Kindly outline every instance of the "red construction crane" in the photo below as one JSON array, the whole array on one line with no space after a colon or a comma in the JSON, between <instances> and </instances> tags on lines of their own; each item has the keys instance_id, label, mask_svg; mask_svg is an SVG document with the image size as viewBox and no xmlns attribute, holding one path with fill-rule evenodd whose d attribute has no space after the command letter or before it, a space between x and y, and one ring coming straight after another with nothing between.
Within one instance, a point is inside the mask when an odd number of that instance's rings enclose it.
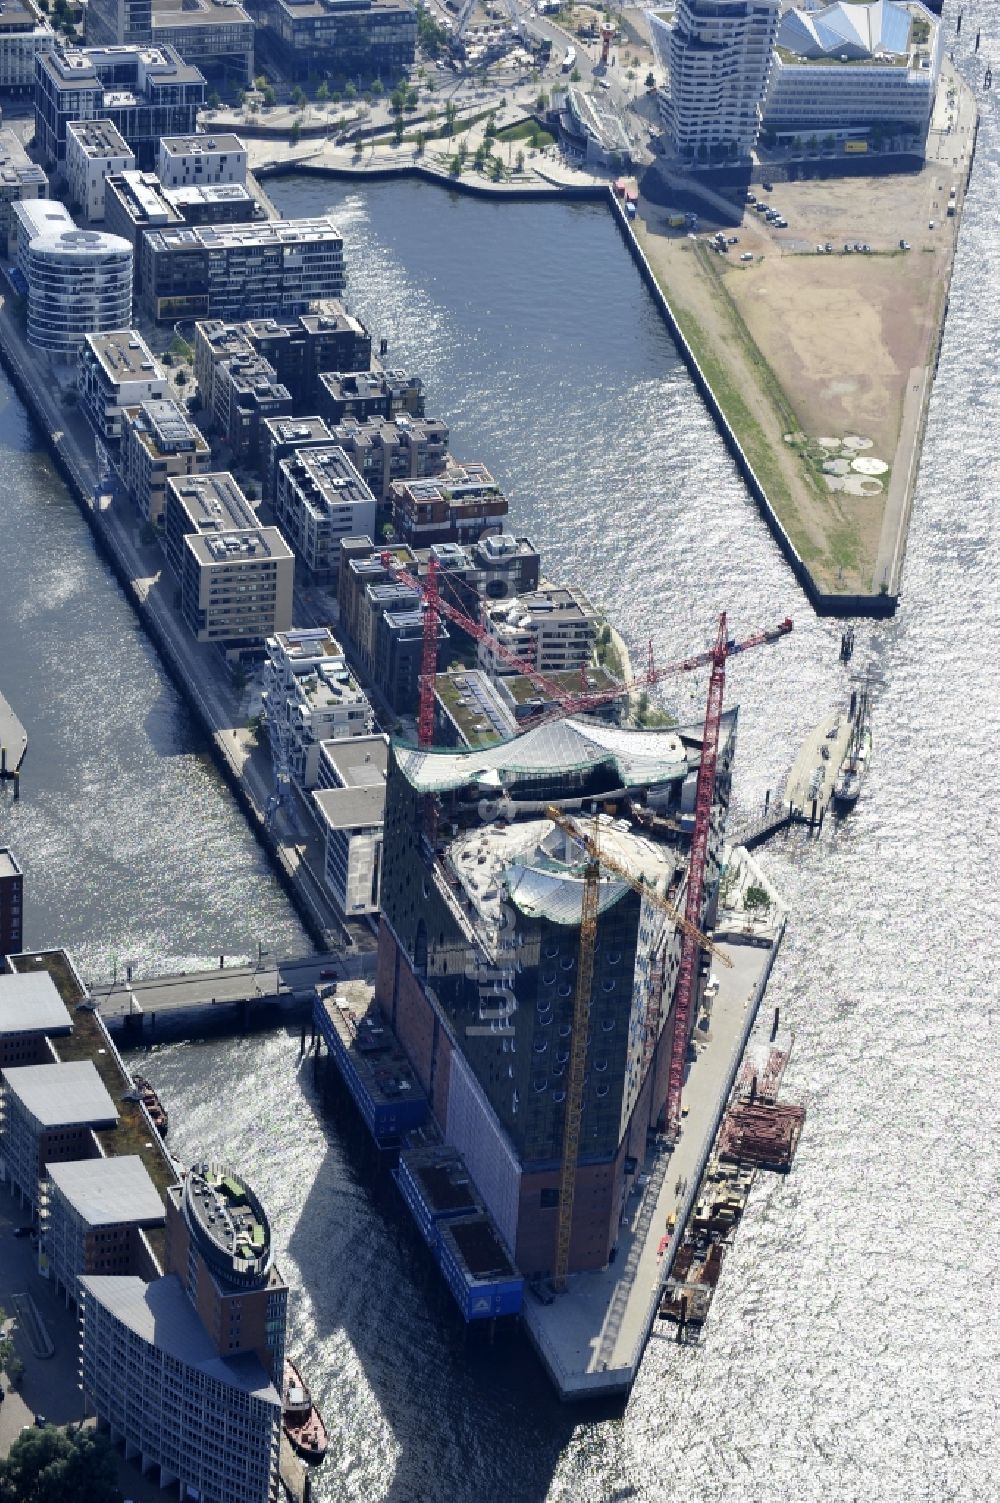
<instances>
[{"instance_id":1,"label":"red construction crane","mask_svg":"<svg viewBox=\"0 0 1000 1503\"><path fill-rule=\"evenodd\" d=\"M688 870L685 918L694 929L700 929L716 775L725 683L725 666L728 658L747 648L776 640L792 629L789 618L774 632L759 633L740 644L733 643L727 636L727 618L724 612L720 617L716 643L705 656L711 665L701 760L696 788L695 815ZM680 1126L681 1100L693 998L698 945L689 928L683 932L680 964L675 995L674 1018L665 1113L667 1134L675 1139Z\"/></svg>"}]
</instances>

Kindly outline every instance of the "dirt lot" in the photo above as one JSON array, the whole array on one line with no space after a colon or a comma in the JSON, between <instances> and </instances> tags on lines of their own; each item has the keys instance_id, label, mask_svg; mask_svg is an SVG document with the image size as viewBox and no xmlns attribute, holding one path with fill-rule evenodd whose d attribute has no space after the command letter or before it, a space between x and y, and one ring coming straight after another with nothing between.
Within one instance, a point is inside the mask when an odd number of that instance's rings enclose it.
<instances>
[{"instance_id":1,"label":"dirt lot","mask_svg":"<svg viewBox=\"0 0 1000 1503\"><path fill-rule=\"evenodd\" d=\"M959 218L947 218L948 193L954 182L961 194L960 169L935 162L914 175L776 183L772 192L753 190L788 220L788 230L774 230L751 207L727 216L717 203L715 218L740 240L722 256L709 250L703 230L698 241L668 226L668 210L643 199L637 224L641 242L713 387L788 531L822 587L870 591L894 466L909 473L909 426L899 443L904 391L911 376L932 361L953 255ZM853 472L847 489L830 490L823 461L842 451L817 443L853 435L869 441L869 454L890 467L879 482L866 482L867 495L850 494ZM872 254L844 253L844 243L869 243ZM815 245L829 242L835 252L817 254Z\"/></svg>"}]
</instances>

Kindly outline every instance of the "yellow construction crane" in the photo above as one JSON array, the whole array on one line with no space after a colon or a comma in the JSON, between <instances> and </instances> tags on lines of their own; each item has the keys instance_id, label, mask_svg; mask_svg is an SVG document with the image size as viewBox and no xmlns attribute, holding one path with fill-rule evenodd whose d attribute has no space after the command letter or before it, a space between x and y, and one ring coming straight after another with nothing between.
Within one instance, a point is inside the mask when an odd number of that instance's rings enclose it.
<instances>
[{"instance_id":1,"label":"yellow construction crane","mask_svg":"<svg viewBox=\"0 0 1000 1503\"><path fill-rule=\"evenodd\" d=\"M729 968L732 961L658 892L637 879L619 863L601 851L598 838L599 825L595 822L593 835L583 831L575 821L553 805L546 808L546 816L569 837L579 843L585 852L584 883L572 1030L569 1055L563 1139L560 1173L556 1246L552 1282L557 1293L565 1289L568 1270L579 1148L597 922L600 869L602 865L626 882L636 892L666 914L674 924ZM655 1040L655 1015L659 1005L658 988L652 986L646 1024L647 1039Z\"/></svg>"}]
</instances>

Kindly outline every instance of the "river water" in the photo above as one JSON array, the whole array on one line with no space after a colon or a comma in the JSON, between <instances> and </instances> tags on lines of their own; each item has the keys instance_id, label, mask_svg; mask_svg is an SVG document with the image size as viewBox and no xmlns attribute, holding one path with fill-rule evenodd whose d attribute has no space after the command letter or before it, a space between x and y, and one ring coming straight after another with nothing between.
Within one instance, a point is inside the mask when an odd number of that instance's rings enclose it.
<instances>
[{"instance_id":1,"label":"river water","mask_svg":"<svg viewBox=\"0 0 1000 1503\"><path fill-rule=\"evenodd\" d=\"M331 1454L313 1492L319 1501L636 1500L661 1503L993 1502L998 1468L995 1231L998 1095L996 939L1000 911L992 869L1000 843L996 690L998 423L990 304L996 293L995 208L1000 182L995 106L988 94L917 495L900 609L893 622L859 626L854 675L870 670L875 704L875 759L856 812L815 841L796 831L768 847L765 860L793 910L769 994L797 1035L786 1088L810 1113L792 1175L759 1181L697 1350L652 1342L629 1405L606 1413L560 1410L520 1340L466 1348L417 1241L348 1118L322 1110L310 1062L300 1063L297 1037L162 1046L147 1065L171 1109L171 1143L181 1157L224 1156L249 1177L268 1207L294 1300L289 1343L311 1378L331 1429ZM404 183L357 190L294 179L271 189L283 213L333 211L347 239L351 306L390 341L390 360L424 376L430 412L450 421L455 454L485 460L509 494L513 523L541 547L550 576L582 585L606 606L637 655L651 636L658 658L679 658L707 642L722 607L738 633L793 615L793 636L732 663L728 694L742 709L735 797L745 813L778 785L804 732L849 691L835 625L814 619L733 469L605 212L589 206L495 206ZM110 681L96 729L109 765L134 755L135 726L159 725L126 780L129 830L151 798L161 826L197 791L205 811L148 844L140 878L106 776L92 783L86 898L80 898L56 799L37 837L24 800L15 833L41 867L28 902L47 937L98 950L106 882L107 924L146 956L212 949L227 934L287 932L290 920L193 745L183 716L52 488L22 484L17 527L57 533L68 573L86 580L47 627L62 647L88 621L74 683L59 676L57 649L40 684L73 704L47 722L55 739L92 726L87 704ZM678 680L667 700L683 714L701 714L705 680ZM214 926L193 923L184 882L193 871ZM108 727L107 703L126 696L139 708ZM161 878L156 923L148 911L149 871ZM36 475L42 462L20 455L16 472Z\"/></svg>"}]
</instances>

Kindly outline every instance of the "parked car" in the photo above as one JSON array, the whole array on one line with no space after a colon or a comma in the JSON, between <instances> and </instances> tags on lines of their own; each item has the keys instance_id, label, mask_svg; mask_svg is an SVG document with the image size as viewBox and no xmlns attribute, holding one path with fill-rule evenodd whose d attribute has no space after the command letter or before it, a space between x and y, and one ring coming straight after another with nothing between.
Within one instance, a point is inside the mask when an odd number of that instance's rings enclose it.
<instances>
[{"instance_id":1,"label":"parked car","mask_svg":"<svg viewBox=\"0 0 1000 1503\"><path fill-rule=\"evenodd\" d=\"M773 183L765 179L762 183L762 188L767 192L771 192L773 189Z\"/></svg>"},{"instance_id":2,"label":"parked car","mask_svg":"<svg viewBox=\"0 0 1000 1503\"><path fill-rule=\"evenodd\" d=\"M754 259L752 253L748 252L743 252L740 257L741 262L750 262Z\"/></svg>"},{"instance_id":3,"label":"parked car","mask_svg":"<svg viewBox=\"0 0 1000 1503\"><path fill-rule=\"evenodd\" d=\"M328 980L335 979L338 973L336 967L328 966L321 969L318 976L322 980Z\"/></svg>"}]
</instances>

